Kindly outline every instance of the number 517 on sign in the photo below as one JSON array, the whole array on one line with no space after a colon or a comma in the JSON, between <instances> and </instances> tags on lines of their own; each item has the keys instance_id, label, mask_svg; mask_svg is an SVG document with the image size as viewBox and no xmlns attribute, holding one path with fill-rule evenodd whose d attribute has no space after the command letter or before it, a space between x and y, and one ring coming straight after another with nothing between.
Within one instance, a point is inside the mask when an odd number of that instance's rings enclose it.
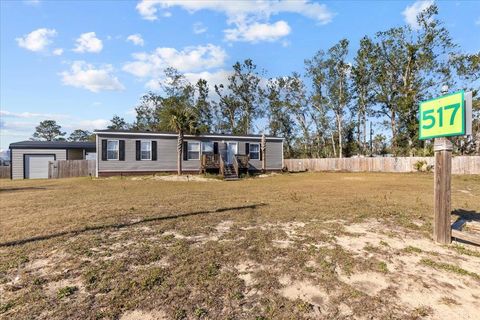
<instances>
[{"instance_id":1,"label":"number 517 on sign","mask_svg":"<svg viewBox=\"0 0 480 320\"><path fill-rule=\"evenodd\" d=\"M466 113L471 110L466 110L465 97L464 91L460 91L437 98L425 101L420 103L419 112L419 139L431 139L437 137L458 136L466 134L466 120L472 120L466 118L472 117ZM471 100L467 102L471 103Z\"/></svg>"}]
</instances>

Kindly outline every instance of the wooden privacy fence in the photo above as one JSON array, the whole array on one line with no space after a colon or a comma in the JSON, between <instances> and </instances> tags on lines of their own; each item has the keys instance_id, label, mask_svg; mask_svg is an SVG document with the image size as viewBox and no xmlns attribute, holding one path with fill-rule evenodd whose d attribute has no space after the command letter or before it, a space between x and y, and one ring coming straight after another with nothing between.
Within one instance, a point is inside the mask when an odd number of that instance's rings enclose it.
<instances>
[{"instance_id":1,"label":"wooden privacy fence","mask_svg":"<svg viewBox=\"0 0 480 320\"><path fill-rule=\"evenodd\" d=\"M425 161L429 167L434 165L434 157L376 157L372 158L328 158L306 159L284 159L284 165L289 172L314 171L336 171L359 172L416 172L415 164L420 161ZM452 174L480 174L480 156L458 156L452 158Z\"/></svg>"},{"instance_id":2,"label":"wooden privacy fence","mask_svg":"<svg viewBox=\"0 0 480 320\"><path fill-rule=\"evenodd\" d=\"M10 167L9 165L7 166L0 166L0 179L10 179Z\"/></svg>"},{"instance_id":3,"label":"wooden privacy fence","mask_svg":"<svg viewBox=\"0 0 480 320\"><path fill-rule=\"evenodd\" d=\"M58 160L49 162L49 178L52 179L73 177L90 176L95 176L96 168L96 160Z\"/></svg>"}]
</instances>

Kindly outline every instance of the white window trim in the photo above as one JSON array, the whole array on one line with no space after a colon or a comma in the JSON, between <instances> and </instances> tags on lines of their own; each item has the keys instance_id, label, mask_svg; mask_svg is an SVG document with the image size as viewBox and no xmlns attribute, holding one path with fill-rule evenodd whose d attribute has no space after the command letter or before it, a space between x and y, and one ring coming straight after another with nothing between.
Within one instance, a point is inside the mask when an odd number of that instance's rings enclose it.
<instances>
[{"instance_id":1,"label":"white window trim","mask_svg":"<svg viewBox=\"0 0 480 320\"><path fill-rule=\"evenodd\" d=\"M118 161L119 159L120 147L119 140L117 139L107 139L107 161ZM117 143L117 158L113 159L114 158L110 159L108 157L108 153L109 149L108 148L108 142L110 141L116 141Z\"/></svg>"},{"instance_id":2,"label":"white window trim","mask_svg":"<svg viewBox=\"0 0 480 320\"><path fill-rule=\"evenodd\" d=\"M152 159L152 141L150 140L141 140L140 156L140 160L143 161L151 161ZM150 157L145 159L142 158L142 145L144 142L148 142L150 145Z\"/></svg>"},{"instance_id":3,"label":"white window trim","mask_svg":"<svg viewBox=\"0 0 480 320\"><path fill-rule=\"evenodd\" d=\"M201 146L201 142L199 141L188 141L187 146L187 159L190 160L200 160L202 150ZM199 146L198 148L198 158L190 158L190 152L189 148L190 144L198 144ZM191 151L193 152L197 152L197 151Z\"/></svg>"},{"instance_id":4,"label":"white window trim","mask_svg":"<svg viewBox=\"0 0 480 320\"><path fill-rule=\"evenodd\" d=\"M260 160L260 154L261 150L260 143L250 143L250 145L249 156L251 160ZM251 151L251 146L254 145L258 145L258 158L254 159L250 157Z\"/></svg>"}]
</instances>

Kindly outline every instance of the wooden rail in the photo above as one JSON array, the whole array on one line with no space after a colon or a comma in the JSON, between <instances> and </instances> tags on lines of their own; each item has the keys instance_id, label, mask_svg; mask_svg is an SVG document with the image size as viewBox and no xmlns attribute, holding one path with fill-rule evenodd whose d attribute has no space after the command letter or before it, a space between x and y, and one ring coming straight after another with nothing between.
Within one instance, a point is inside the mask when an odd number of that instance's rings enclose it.
<instances>
[{"instance_id":1,"label":"wooden rail","mask_svg":"<svg viewBox=\"0 0 480 320\"><path fill-rule=\"evenodd\" d=\"M208 169L219 169L220 165L220 155L218 154L202 154L201 161L201 172L205 172Z\"/></svg>"},{"instance_id":2,"label":"wooden rail","mask_svg":"<svg viewBox=\"0 0 480 320\"><path fill-rule=\"evenodd\" d=\"M219 156L219 171L220 175L225 176L225 163L223 158L221 154Z\"/></svg>"},{"instance_id":3,"label":"wooden rail","mask_svg":"<svg viewBox=\"0 0 480 320\"><path fill-rule=\"evenodd\" d=\"M240 168L247 168L248 170L249 164L249 155L240 155L239 154L235 155L235 157L237 160Z\"/></svg>"},{"instance_id":4,"label":"wooden rail","mask_svg":"<svg viewBox=\"0 0 480 320\"><path fill-rule=\"evenodd\" d=\"M328 158L306 159L284 159L284 165L289 172L314 171L336 171L359 172L416 172L415 164L421 161L425 161L428 166L434 165L434 157L375 157L371 158ZM452 158L452 174L480 174L480 156L458 156Z\"/></svg>"},{"instance_id":5,"label":"wooden rail","mask_svg":"<svg viewBox=\"0 0 480 320\"><path fill-rule=\"evenodd\" d=\"M236 155L234 155L233 160L233 165L235 172L236 175L239 176L240 176L239 165L238 159Z\"/></svg>"}]
</instances>

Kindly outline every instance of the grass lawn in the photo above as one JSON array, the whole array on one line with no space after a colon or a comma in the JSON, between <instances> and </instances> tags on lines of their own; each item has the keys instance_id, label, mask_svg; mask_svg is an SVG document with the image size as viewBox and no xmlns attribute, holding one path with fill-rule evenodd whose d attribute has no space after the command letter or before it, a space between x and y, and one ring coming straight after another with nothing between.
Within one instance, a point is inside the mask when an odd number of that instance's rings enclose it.
<instances>
[{"instance_id":1,"label":"grass lawn","mask_svg":"<svg viewBox=\"0 0 480 320\"><path fill-rule=\"evenodd\" d=\"M0 319L307 319L415 319L420 318L477 319L480 296L480 249L469 245L438 246L430 239L433 207L433 174L303 173L277 175L231 182L217 180L180 182L143 178L130 178L0 181ZM452 208L480 214L480 176L454 176L452 184Z\"/></svg>"}]
</instances>

